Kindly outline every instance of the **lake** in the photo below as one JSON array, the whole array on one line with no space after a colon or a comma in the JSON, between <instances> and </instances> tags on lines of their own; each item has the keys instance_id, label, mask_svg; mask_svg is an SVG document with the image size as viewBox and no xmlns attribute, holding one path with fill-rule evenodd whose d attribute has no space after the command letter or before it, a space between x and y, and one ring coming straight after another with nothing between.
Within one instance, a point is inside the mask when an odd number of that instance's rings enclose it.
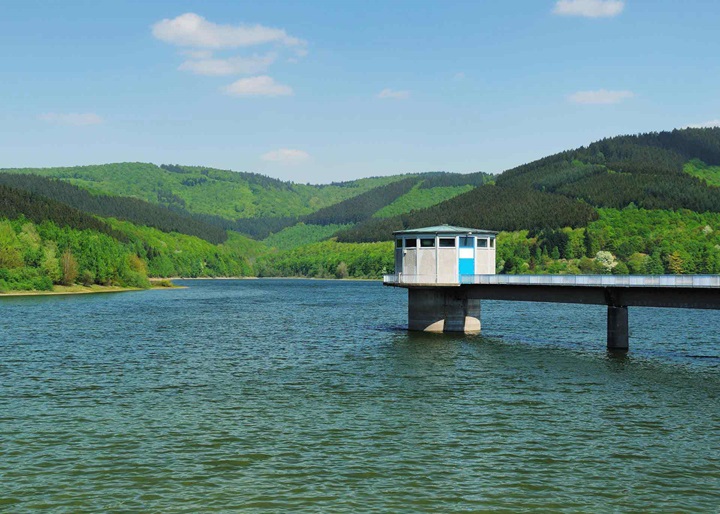
<instances>
[{"instance_id":1,"label":"lake","mask_svg":"<svg viewBox=\"0 0 720 514\"><path fill-rule=\"evenodd\" d=\"M623 358L605 352L605 307L483 301L483 336L456 336L407 333L407 292L372 282L289 280L177 281L190 288L115 294L0 299L0 510L70 512L279 512L455 512L543 510L550 512L718 512L720 494L720 311L630 308L630 353Z\"/></svg>"}]
</instances>

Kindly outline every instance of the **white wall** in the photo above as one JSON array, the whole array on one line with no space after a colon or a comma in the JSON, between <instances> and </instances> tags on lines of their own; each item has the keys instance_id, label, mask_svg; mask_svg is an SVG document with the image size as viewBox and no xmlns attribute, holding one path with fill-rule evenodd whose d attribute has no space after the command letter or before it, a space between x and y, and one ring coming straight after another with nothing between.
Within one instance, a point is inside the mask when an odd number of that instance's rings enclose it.
<instances>
[{"instance_id":1,"label":"white wall","mask_svg":"<svg viewBox=\"0 0 720 514\"><path fill-rule=\"evenodd\" d=\"M494 237L492 238L488 236L478 236L478 239L484 238L488 240L487 247L476 247L475 274L495 274L496 266L496 250L495 246L496 241ZM493 246L491 247L491 238L493 241Z\"/></svg>"},{"instance_id":2,"label":"white wall","mask_svg":"<svg viewBox=\"0 0 720 514\"><path fill-rule=\"evenodd\" d=\"M458 280L458 255L457 248L452 248L440 247L438 250L438 283L456 283Z\"/></svg>"}]
</instances>

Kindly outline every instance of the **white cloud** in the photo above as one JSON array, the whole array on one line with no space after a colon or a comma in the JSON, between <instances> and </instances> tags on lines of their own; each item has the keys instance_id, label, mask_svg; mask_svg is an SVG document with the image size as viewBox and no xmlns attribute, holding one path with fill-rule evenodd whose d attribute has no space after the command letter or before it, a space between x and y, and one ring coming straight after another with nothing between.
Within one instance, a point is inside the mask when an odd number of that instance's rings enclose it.
<instances>
[{"instance_id":1,"label":"white cloud","mask_svg":"<svg viewBox=\"0 0 720 514\"><path fill-rule=\"evenodd\" d=\"M408 99L410 95L410 91L404 90L394 90L387 88L381 91L377 96L378 98L385 99L396 99L401 100Z\"/></svg>"},{"instance_id":2,"label":"white cloud","mask_svg":"<svg viewBox=\"0 0 720 514\"><path fill-rule=\"evenodd\" d=\"M258 25L222 25L210 22L200 15L193 13L186 13L171 19L164 19L152 25L152 32L155 37L165 42L179 46L215 49L245 47L271 43L278 43L290 47L297 47L303 51L307 42L288 35L285 30Z\"/></svg>"},{"instance_id":3,"label":"white cloud","mask_svg":"<svg viewBox=\"0 0 720 514\"><path fill-rule=\"evenodd\" d=\"M582 104L616 104L621 102L624 100L634 97L634 93L630 91L611 91L603 89L595 91L583 91L577 92L569 96L568 100L573 103Z\"/></svg>"},{"instance_id":4,"label":"white cloud","mask_svg":"<svg viewBox=\"0 0 720 514\"><path fill-rule=\"evenodd\" d=\"M683 128L709 128L720 127L720 119L715 119L717 120L712 120L705 122L697 124L689 125Z\"/></svg>"},{"instance_id":5,"label":"white cloud","mask_svg":"<svg viewBox=\"0 0 720 514\"><path fill-rule=\"evenodd\" d=\"M273 53L269 53L262 56L256 55L249 57L232 57L225 59L218 58L214 59L203 58L187 60L180 65L178 69L182 71L187 71L199 75L221 76L237 74L253 74L266 71L269 66L277 59L277 54Z\"/></svg>"},{"instance_id":6,"label":"white cloud","mask_svg":"<svg viewBox=\"0 0 720 514\"><path fill-rule=\"evenodd\" d=\"M273 78L265 75L241 79L221 89L227 94L235 96L284 96L293 95L293 90L289 86L276 83Z\"/></svg>"},{"instance_id":7,"label":"white cloud","mask_svg":"<svg viewBox=\"0 0 720 514\"><path fill-rule=\"evenodd\" d=\"M261 158L266 161L275 162L285 164L293 164L306 161L310 159L310 155L306 152L302 150L282 148L268 152L262 155Z\"/></svg>"},{"instance_id":8,"label":"white cloud","mask_svg":"<svg viewBox=\"0 0 720 514\"><path fill-rule=\"evenodd\" d=\"M103 118L94 113L57 113L52 112L48 113L39 114L38 119L52 124L72 126L82 126L95 125L103 123Z\"/></svg>"},{"instance_id":9,"label":"white cloud","mask_svg":"<svg viewBox=\"0 0 720 514\"><path fill-rule=\"evenodd\" d=\"M187 50L180 53L191 59L209 59L213 56L213 52L208 50Z\"/></svg>"},{"instance_id":10,"label":"white cloud","mask_svg":"<svg viewBox=\"0 0 720 514\"><path fill-rule=\"evenodd\" d=\"M594 18L603 17L611 17L619 15L624 10L624 1L620 0L557 0L553 13L566 16L578 16Z\"/></svg>"}]
</instances>

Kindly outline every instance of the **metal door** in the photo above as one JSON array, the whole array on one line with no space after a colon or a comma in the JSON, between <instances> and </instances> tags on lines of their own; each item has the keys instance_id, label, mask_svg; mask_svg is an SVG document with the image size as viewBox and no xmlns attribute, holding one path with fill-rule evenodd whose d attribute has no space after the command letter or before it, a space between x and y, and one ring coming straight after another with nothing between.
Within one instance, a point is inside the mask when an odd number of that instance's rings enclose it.
<instances>
[{"instance_id":1,"label":"metal door","mask_svg":"<svg viewBox=\"0 0 720 514\"><path fill-rule=\"evenodd\" d=\"M458 252L459 264L458 268L459 272L459 282L463 283L463 275L475 275L475 238L470 236L466 237L462 235L459 239L459 245Z\"/></svg>"}]
</instances>

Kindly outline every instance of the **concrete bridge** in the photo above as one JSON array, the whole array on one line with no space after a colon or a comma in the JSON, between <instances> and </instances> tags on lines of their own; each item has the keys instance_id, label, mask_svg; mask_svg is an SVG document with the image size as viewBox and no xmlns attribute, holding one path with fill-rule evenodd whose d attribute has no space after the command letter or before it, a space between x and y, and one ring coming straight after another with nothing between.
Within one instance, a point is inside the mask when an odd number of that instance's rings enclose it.
<instances>
[{"instance_id":1,"label":"concrete bridge","mask_svg":"<svg viewBox=\"0 0 720 514\"><path fill-rule=\"evenodd\" d=\"M613 276L605 275L460 275L457 282L438 283L438 275L406 275L398 273L384 276L384 285L408 289L408 329L421 331L479 333L481 329L481 299L493 300L607 305L607 345L610 350L627 351L629 347L628 306L706 309L720 309L720 275Z\"/></svg>"}]
</instances>

